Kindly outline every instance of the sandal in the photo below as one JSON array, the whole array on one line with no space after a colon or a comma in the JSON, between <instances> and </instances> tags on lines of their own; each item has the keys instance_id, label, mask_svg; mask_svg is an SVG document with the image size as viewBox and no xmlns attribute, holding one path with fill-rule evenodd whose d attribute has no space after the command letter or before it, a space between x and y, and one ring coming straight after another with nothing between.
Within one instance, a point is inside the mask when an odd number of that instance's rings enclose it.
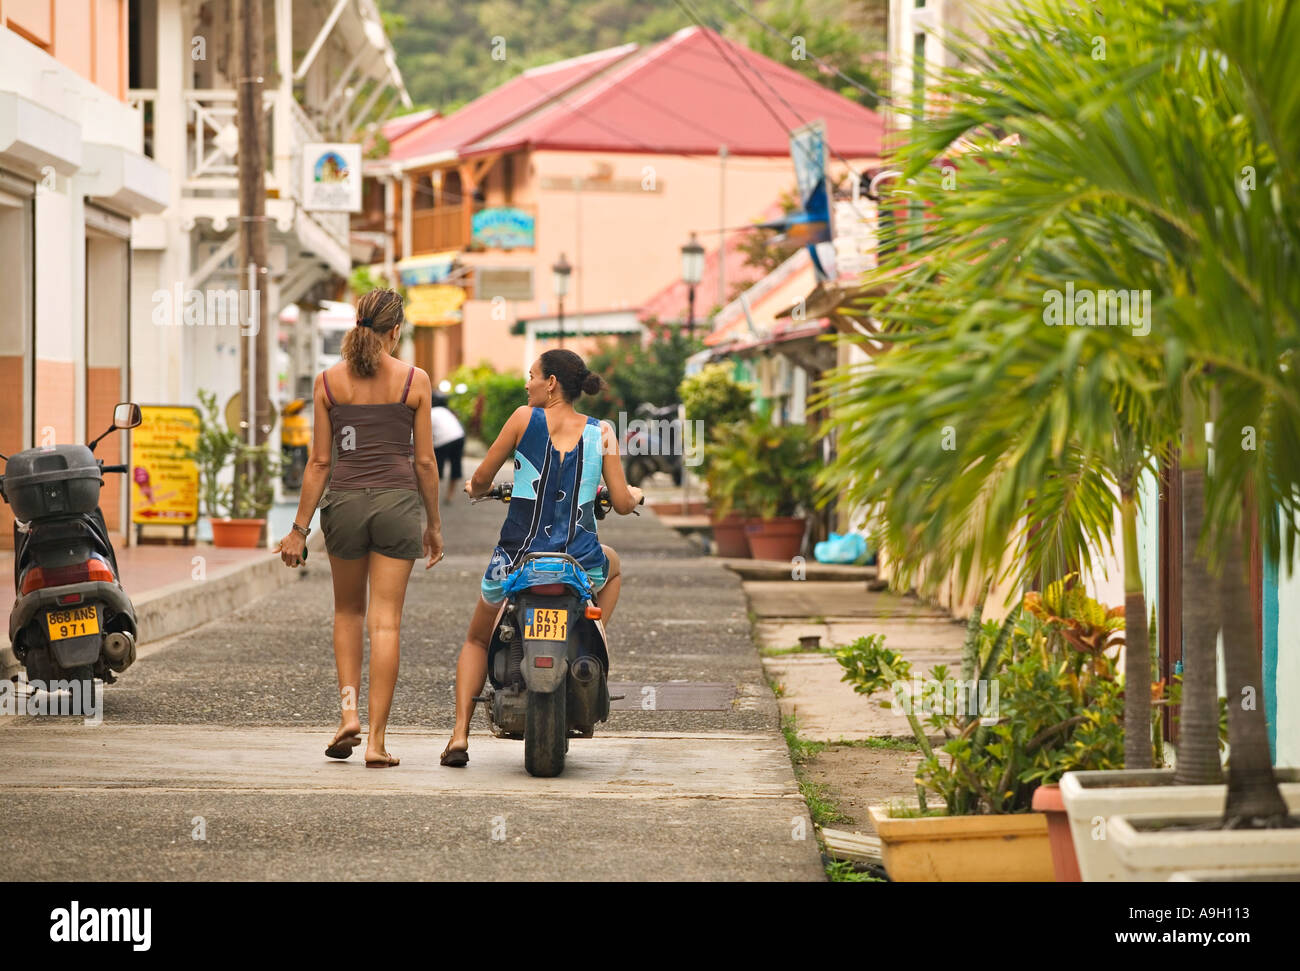
<instances>
[{"instance_id":1,"label":"sandal","mask_svg":"<svg viewBox=\"0 0 1300 971\"><path fill-rule=\"evenodd\" d=\"M361 735L359 731L336 738L325 751L325 756L336 759L345 759L349 758L355 747L361 743Z\"/></svg>"},{"instance_id":2,"label":"sandal","mask_svg":"<svg viewBox=\"0 0 1300 971\"><path fill-rule=\"evenodd\" d=\"M467 747L463 748L452 749L450 741L441 756L440 762L443 766L454 767L464 767L469 760Z\"/></svg>"},{"instance_id":3,"label":"sandal","mask_svg":"<svg viewBox=\"0 0 1300 971\"><path fill-rule=\"evenodd\" d=\"M394 767L400 764L400 759L392 756L388 753L384 752L384 758L379 760L366 760L365 765L366 768L381 768Z\"/></svg>"}]
</instances>

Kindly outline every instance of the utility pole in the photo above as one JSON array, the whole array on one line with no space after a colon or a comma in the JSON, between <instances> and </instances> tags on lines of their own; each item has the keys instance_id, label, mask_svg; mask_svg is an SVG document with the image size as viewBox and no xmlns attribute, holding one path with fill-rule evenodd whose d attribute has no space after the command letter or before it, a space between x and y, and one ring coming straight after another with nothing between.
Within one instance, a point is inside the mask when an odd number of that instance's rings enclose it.
<instances>
[{"instance_id":1,"label":"utility pole","mask_svg":"<svg viewBox=\"0 0 1300 971\"><path fill-rule=\"evenodd\" d=\"M236 32L239 223L241 264L247 272L249 320L242 322L255 332L241 341L241 399L245 438L249 445L261 445L266 439L270 423L267 396L262 392L269 366L266 348L266 290L267 236L265 210L266 127L263 107L264 75L264 44L262 0L235 0ZM248 482L253 482L251 467Z\"/></svg>"}]
</instances>

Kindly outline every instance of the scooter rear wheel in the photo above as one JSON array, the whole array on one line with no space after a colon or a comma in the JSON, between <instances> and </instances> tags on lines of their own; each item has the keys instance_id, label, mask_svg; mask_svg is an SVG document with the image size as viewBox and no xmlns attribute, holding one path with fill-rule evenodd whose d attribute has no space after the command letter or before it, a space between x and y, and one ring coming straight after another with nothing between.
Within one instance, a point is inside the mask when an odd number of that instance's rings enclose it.
<instances>
[{"instance_id":1,"label":"scooter rear wheel","mask_svg":"<svg viewBox=\"0 0 1300 971\"><path fill-rule=\"evenodd\" d=\"M563 770L567 747L566 714L566 692L562 688L550 693L528 692L526 703L524 743L526 769L531 775L539 777L557 777Z\"/></svg>"}]
</instances>

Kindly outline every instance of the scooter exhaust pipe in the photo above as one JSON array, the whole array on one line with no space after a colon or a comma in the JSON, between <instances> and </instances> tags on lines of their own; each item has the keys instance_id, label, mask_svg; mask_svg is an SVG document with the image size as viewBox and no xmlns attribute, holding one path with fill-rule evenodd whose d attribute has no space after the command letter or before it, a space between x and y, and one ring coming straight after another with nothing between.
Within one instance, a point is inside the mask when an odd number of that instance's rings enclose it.
<instances>
[{"instance_id":1,"label":"scooter exhaust pipe","mask_svg":"<svg viewBox=\"0 0 1300 971\"><path fill-rule=\"evenodd\" d=\"M569 719L572 724L589 726L602 719L600 708L601 697L605 691L605 683L602 666L596 658L584 656L576 659L570 666L571 678L569 696L570 709Z\"/></svg>"},{"instance_id":2,"label":"scooter exhaust pipe","mask_svg":"<svg viewBox=\"0 0 1300 971\"><path fill-rule=\"evenodd\" d=\"M137 656L135 638L130 632L112 632L105 636L103 651L107 665L113 671L121 673L134 662Z\"/></svg>"}]
</instances>

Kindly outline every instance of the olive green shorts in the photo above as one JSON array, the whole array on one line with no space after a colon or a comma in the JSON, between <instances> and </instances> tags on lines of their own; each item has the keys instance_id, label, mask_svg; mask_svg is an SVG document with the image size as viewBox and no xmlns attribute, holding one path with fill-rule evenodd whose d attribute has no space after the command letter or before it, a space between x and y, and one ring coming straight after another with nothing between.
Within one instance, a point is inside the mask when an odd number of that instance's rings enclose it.
<instances>
[{"instance_id":1,"label":"olive green shorts","mask_svg":"<svg viewBox=\"0 0 1300 971\"><path fill-rule=\"evenodd\" d=\"M423 554L423 517L422 504L417 490L398 488L364 488L340 490L331 489L323 499L320 514L326 549L329 555L345 559L359 559L373 551L392 558L414 560Z\"/></svg>"}]
</instances>

